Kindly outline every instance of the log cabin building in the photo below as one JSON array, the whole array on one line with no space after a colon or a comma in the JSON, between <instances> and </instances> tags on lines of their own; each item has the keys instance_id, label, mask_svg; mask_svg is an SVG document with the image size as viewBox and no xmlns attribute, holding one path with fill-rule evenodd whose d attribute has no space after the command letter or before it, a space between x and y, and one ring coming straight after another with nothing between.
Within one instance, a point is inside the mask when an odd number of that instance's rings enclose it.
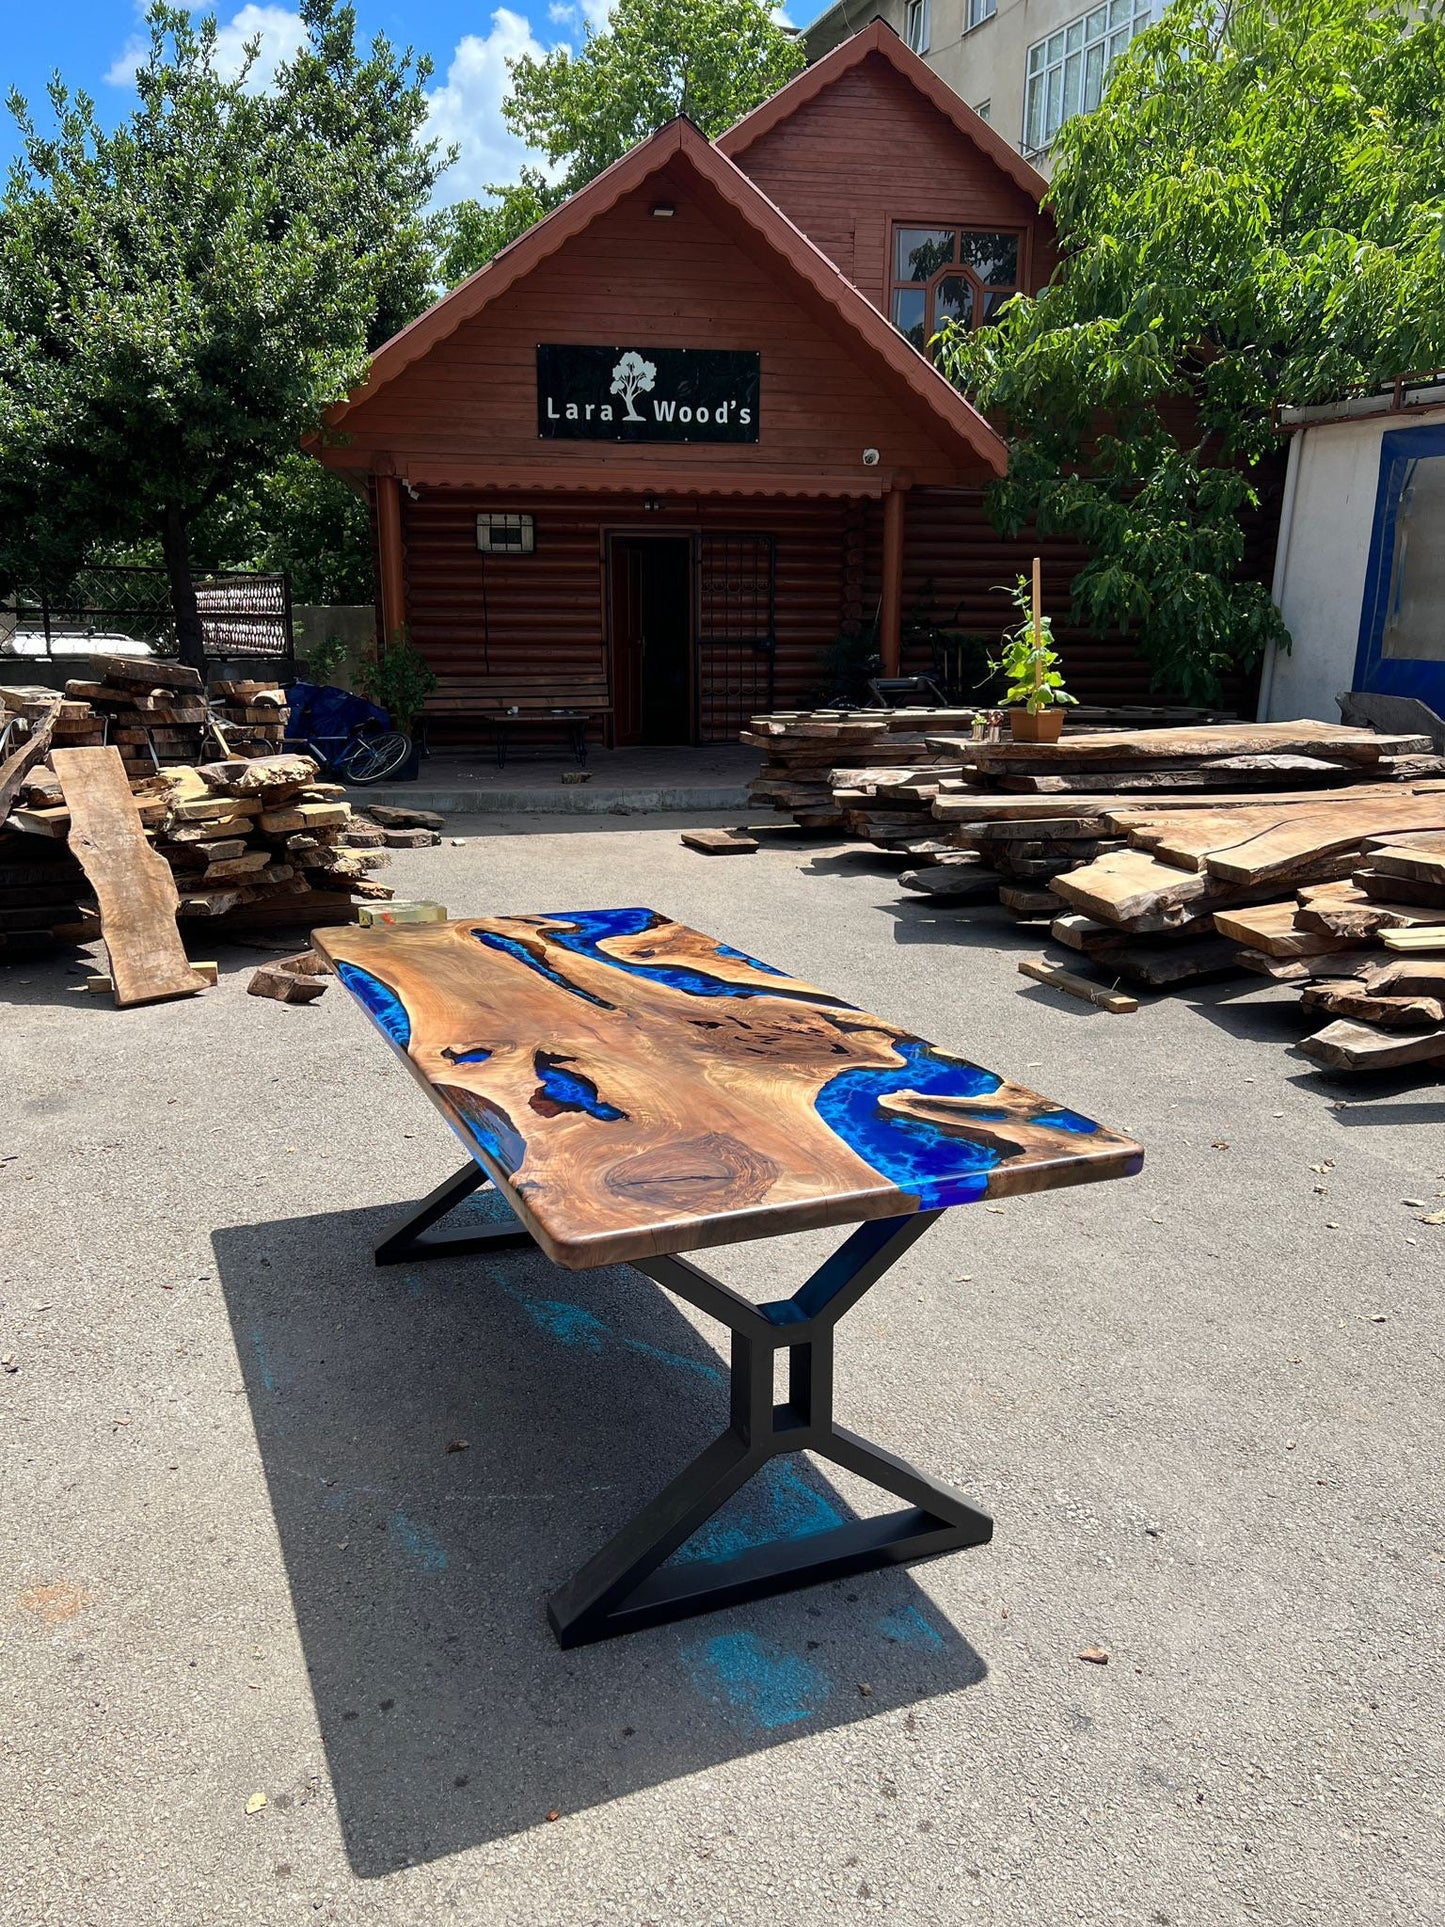
<instances>
[{"instance_id":1,"label":"log cabin building","mask_svg":"<svg viewBox=\"0 0 1445 1927\"><path fill-rule=\"evenodd\" d=\"M1001 539L984 516L983 488L1007 466L1005 442L927 359L926 340L947 314L978 326L1014 290L1036 291L1057 263L1043 179L879 22L830 53L712 144L684 118L645 140L375 353L368 381L333 411L314 453L369 494L375 514L381 636L405 632L442 681L429 707L433 739L462 739L519 688L594 710L609 742L674 744L733 740L750 715L819 696L823 653L840 635L876 632L887 674L932 667L906 639L930 622L996 639L1012 617L1004 586L1027 566L1032 544ZM1058 624L1072 688L1087 701L1144 700L1149 674L1128 641L1091 638ZM1062 615L1080 553L1058 542L1046 546L1046 594Z\"/></svg>"}]
</instances>

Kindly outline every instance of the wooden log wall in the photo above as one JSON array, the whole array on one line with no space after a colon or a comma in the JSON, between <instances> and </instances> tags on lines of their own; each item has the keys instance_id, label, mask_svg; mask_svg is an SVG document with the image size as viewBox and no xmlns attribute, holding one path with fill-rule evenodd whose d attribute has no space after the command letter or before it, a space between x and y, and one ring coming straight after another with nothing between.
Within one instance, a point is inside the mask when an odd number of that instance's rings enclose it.
<instances>
[{"instance_id":1,"label":"wooden log wall","mask_svg":"<svg viewBox=\"0 0 1445 1927\"><path fill-rule=\"evenodd\" d=\"M983 490L916 490L908 497L903 600L905 633L904 674L929 673L931 663L928 645L909 640L909 629L922 622L976 634L996 643L1017 620L1007 588L1019 574L1029 574L1033 555L1042 555L1044 605L1052 617L1069 690L1083 703L1110 706L1181 701L1180 693L1156 687L1136 633L1097 635L1069 620L1073 579L1088 558L1082 546L1060 537L1039 538L1029 532L1011 540L999 534L986 513ZM881 587L881 509L868 504L864 601L865 620L876 614ZM1263 514L1246 526L1246 577L1268 581L1273 556L1273 523ZM1233 679L1224 690L1224 705L1249 718L1254 712L1258 674Z\"/></svg>"},{"instance_id":2,"label":"wooden log wall","mask_svg":"<svg viewBox=\"0 0 1445 1927\"><path fill-rule=\"evenodd\" d=\"M555 672L560 681L609 673L604 533L766 532L776 539L776 629L773 706L795 706L817 684L820 654L839 633L848 550L844 520L857 508L841 500L743 499L669 500L659 512L644 513L636 496L527 498L463 491L424 491L417 503L403 495L408 617L412 642L440 676L503 677ZM531 556L482 556L475 547L476 514L486 509L531 512L536 522L536 552ZM433 739L475 737L478 725L435 723Z\"/></svg>"}]
</instances>

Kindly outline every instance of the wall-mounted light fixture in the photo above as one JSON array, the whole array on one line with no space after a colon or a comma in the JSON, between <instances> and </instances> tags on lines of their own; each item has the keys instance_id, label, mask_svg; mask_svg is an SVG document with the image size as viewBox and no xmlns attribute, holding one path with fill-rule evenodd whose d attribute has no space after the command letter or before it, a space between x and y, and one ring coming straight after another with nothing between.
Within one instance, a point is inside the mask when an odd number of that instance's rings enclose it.
<instances>
[{"instance_id":1,"label":"wall-mounted light fixture","mask_svg":"<svg viewBox=\"0 0 1445 1927\"><path fill-rule=\"evenodd\" d=\"M643 499L643 508L645 512L659 512L662 506L660 498L653 494L646 494Z\"/></svg>"},{"instance_id":2,"label":"wall-mounted light fixture","mask_svg":"<svg viewBox=\"0 0 1445 1927\"><path fill-rule=\"evenodd\" d=\"M650 212L653 219L670 219L675 216L676 210L674 203L658 202L651 205Z\"/></svg>"}]
</instances>

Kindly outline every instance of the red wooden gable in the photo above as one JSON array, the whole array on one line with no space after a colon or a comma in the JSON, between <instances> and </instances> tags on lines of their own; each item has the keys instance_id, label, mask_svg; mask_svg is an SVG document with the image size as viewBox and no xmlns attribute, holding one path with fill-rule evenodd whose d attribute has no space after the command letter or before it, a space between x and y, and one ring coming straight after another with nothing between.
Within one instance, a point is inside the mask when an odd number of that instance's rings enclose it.
<instances>
[{"instance_id":1,"label":"red wooden gable","mask_svg":"<svg viewBox=\"0 0 1445 1927\"><path fill-rule=\"evenodd\" d=\"M1019 279L1025 291L1034 293L1052 274L1057 260L1054 223L1039 205L1048 183L914 54L885 23L877 21L835 49L717 140L716 144L881 309L888 309L888 260L891 224L1016 229L1024 238Z\"/></svg>"},{"instance_id":2,"label":"red wooden gable","mask_svg":"<svg viewBox=\"0 0 1445 1927\"><path fill-rule=\"evenodd\" d=\"M689 122L675 122L625 157L378 352L367 384L329 417L346 442L314 449L330 467L395 473L419 485L795 494L876 494L895 482L977 484L1006 466L1005 446L976 412ZM649 444L539 440L534 355L546 343L756 349L762 357L761 436L757 444ZM652 217L659 202L675 208L671 219ZM876 465L864 464L865 448L880 451Z\"/></svg>"}]
</instances>

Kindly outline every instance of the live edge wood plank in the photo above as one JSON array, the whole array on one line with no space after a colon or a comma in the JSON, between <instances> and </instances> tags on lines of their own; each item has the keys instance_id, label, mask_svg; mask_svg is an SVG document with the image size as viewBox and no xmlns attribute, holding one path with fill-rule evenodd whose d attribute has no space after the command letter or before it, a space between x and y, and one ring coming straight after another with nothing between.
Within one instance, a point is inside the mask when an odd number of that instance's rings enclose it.
<instances>
[{"instance_id":1,"label":"live edge wood plank","mask_svg":"<svg viewBox=\"0 0 1445 1927\"><path fill-rule=\"evenodd\" d=\"M573 1269L1131 1174L1143 1155L1131 1140L650 910L462 920L389 929L320 929L313 939L552 1259Z\"/></svg>"},{"instance_id":2,"label":"live edge wood plank","mask_svg":"<svg viewBox=\"0 0 1445 1927\"><path fill-rule=\"evenodd\" d=\"M100 907L101 931L108 951L117 1007L126 1007L190 995L207 987L207 978L189 964L177 928L178 891L168 864L148 843L118 750L108 747L55 750L50 758L70 813L69 842L95 892Z\"/></svg>"}]
</instances>

